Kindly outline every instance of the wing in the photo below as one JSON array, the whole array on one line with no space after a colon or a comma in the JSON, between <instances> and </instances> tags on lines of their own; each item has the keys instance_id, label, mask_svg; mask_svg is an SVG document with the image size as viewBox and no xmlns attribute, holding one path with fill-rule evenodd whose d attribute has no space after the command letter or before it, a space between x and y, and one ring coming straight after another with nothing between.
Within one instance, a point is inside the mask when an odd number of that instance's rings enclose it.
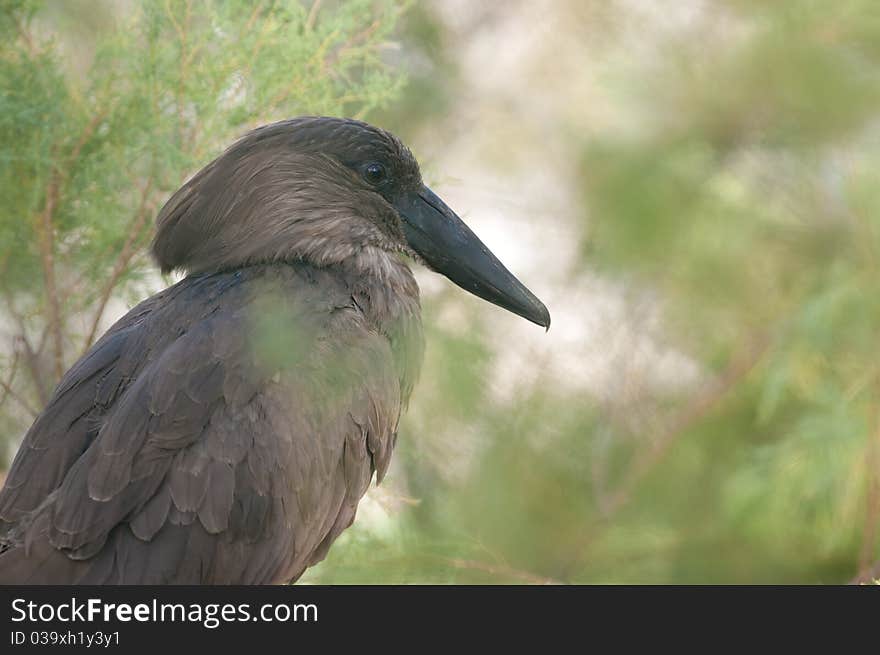
<instances>
[{"instance_id":1,"label":"wing","mask_svg":"<svg viewBox=\"0 0 880 655\"><path fill-rule=\"evenodd\" d=\"M230 442L229 433L246 421L237 415L228 420L235 407L244 409L257 390L261 378L242 356L244 337L234 315L220 314L212 320L203 321L181 336L143 368L110 409L93 440L69 468L61 483L25 522L23 538L26 549L53 550L61 557L90 564L71 569L68 563L58 559L58 566L75 577L96 575L95 565L105 565L106 556L98 558L116 528L123 523L132 536L148 542L168 519L172 500L180 511L169 518L183 524L187 515L195 516L213 533L226 528L234 481L231 463L248 444ZM194 447L211 422L228 430L214 429L210 445L217 459L204 458L205 447ZM2 577L28 575L28 567L20 561L15 571L10 571L12 557L0 556ZM49 562L44 559L32 574L43 576ZM111 562L111 569L130 567L135 563ZM111 547L109 556L126 555Z\"/></svg>"},{"instance_id":2,"label":"wing","mask_svg":"<svg viewBox=\"0 0 880 655\"><path fill-rule=\"evenodd\" d=\"M28 431L14 460L0 495L0 533L4 532L37 506L60 485L70 468L88 447L97 434L101 418L128 380L135 376L141 359L147 355L133 344L138 328L139 318L149 310L139 307L116 326L82 359L65 375L47 406Z\"/></svg>"},{"instance_id":3,"label":"wing","mask_svg":"<svg viewBox=\"0 0 880 655\"><path fill-rule=\"evenodd\" d=\"M176 338L215 309L219 298L232 290L229 279L220 278L212 280L186 280L142 302L114 325L64 376L46 407L26 434L13 462L0 495L0 535L4 534L22 518L43 502L50 493L59 487L73 465L89 447L114 404L147 365ZM181 306L188 307L186 312L173 311Z\"/></svg>"}]
</instances>

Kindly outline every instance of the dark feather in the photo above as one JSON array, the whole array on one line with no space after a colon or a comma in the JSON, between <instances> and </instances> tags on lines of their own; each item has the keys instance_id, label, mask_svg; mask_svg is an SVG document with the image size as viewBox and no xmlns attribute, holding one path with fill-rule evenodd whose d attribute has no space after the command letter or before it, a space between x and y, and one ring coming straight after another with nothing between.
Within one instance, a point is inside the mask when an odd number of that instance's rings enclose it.
<instances>
[{"instance_id":1,"label":"dark feather","mask_svg":"<svg viewBox=\"0 0 880 655\"><path fill-rule=\"evenodd\" d=\"M70 372L24 440L0 499L0 515L9 527L0 558L0 581L151 583L264 583L290 580L324 556L332 541L349 525L374 471L385 472L408 380L402 379L393 348L412 348L411 357L420 358L421 340L395 344L372 326L370 317L350 303L352 288L361 282L338 272L282 264L250 267L239 271L191 277L139 305L111 329ZM272 366L263 365L246 336L253 331L255 298L282 298L303 356ZM397 310L409 321L417 304Z\"/></svg>"}]
</instances>

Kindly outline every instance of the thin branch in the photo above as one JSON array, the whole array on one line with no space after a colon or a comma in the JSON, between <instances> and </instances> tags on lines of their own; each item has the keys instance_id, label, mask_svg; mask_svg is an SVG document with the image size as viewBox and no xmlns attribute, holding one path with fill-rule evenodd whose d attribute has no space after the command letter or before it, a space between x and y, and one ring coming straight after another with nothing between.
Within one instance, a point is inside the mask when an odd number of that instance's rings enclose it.
<instances>
[{"instance_id":1,"label":"thin branch","mask_svg":"<svg viewBox=\"0 0 880 655\"><path fill-rule=\"evenodd\" d=\"M35 418L39 413L29 404L27 400L12 388L11 385L4 380L0 380L0 388L2 388L4 392L21 404L23 408L29 412Z\"/></svg>"},{"instance_id":2,"label":"thin branch","mask_svg":"<svg viewBox=\"0 0 880 655\"><path fill-rule=\"evenodd\" d=\"M246 34L250 33L254 23L262 11L262 2L257 2L254 6L252 13L244 27L243 33Z\"/></svg>"},{"instance_id":3,"label":"thin branch","mask_svg":"<svg viewBox=\"0 0 880 655\"><path fill-rule=\"evenodd\" d=\"M99 297L98 307L93 317L90 329L84 344L83 355L87 352L94 341L101 320L110 298L120 279L137 251L136 244L149 214L149 206L148 201L154 180L149 178L143 188L138 209L130 224L125 242L115 262L110 276L103 288Z\"/></svg>"},{"instance_id":4,"label":"thin branch","mask_svg":"<svg viewBox=\"0 0 880 655\"><path fill-rule=\"evenodd\" d=\"M9 392L8 389L11 389L11 386L14 381L17 370L20 352L16 349L14 349L14 354L11 366L10 367L10 372L4 384L4 392L2 396L0 396L0 408L4 404L9 396Z\"/></svg>"},{"instance_id":5,"label":"thin branch","mask_svg":"<svg viewBox=\"0 0 880 655\"><path fill-rule=\"evenodd\" d=\"M48 334L48 325L44 327L39 349L35 352L27 336L26 324L24 318L15 308L12 295L7 286L3 284L0 288L6 302L7 310L14 320L19 330L19 338L25 350L26 361L31 378L41 404L45 404L48 400L48 390L44 382L39 363L39 357Z\"/></svg>"},{"instance_id":6,"label":"thin branch","mask_svg":"<svg viewBox=\"0 0 880 655\"><path fill-rule=\"evenodd\" d=\"M35 359L37 362L42 355L45 349L48 340L49 334L49 327L47 323L43 328L43 330L37 343L37 346L33 353Z\"/></svg>"},{"instance_id":7,"label":"thin branch","mask_svg":"<svg viewBox=\"0 0 880 655\"><path fill-rule=\"evenodd\" d=\"M69 154L67 158L68 165L74 163L78 158L83 148L88 142L94 134L97 128L110 112L109 108L104 109L95 113L84 129L80 137ZM70 170L66 170L63 175L65 182Z\"/></svg>"},{"instance_id":8,"label":"thin branch","mask_svg":"<svg viewBox=\"0 0 880 655\"><path fill-rule=\"evenodd\" d=\"M265 38L271 23L269 20L264 20L260 27L260 31L255 39L253 48L249 55L249 62L246 67L247 72L253 71L252 70L265 42ZM255 10L251 20L256 19L258 15L257 10L262 8L259 5ZM249 27L245 34L250 33L251 28Z\"/></svg>"},{"instance_id":9,"label":"thin branch","mask_svg":"<svg viewBox=\"0 0 880 655\"><path fill-rule=\"evenodd\" d=\"M60 304L57 290L55 273L54 232L53 217L59 197L61 181L58 167L54 167L50 174L45 193L45 203L43 209L35 218L35 226L38 237L38 245L47 299L47 320L53 340L53 358L56 378L60 379L64 372L63 331Z\"/></svg>"},{"instance_id":10,"label":"thin branch","mask_svg":"<svg viewBox=\"0 0 880 655\"><path fill-rule=\"evenodd\" d=\"M306 20L305 27L306 31L311 31L314 27L320 7L322 3L322 0L314 0Z\"/></svg>"},{"instance_id":11,"label":"thin branch","mask_svg":"<svg viewBox=\"0 0 880 655\"><path fill-rule=\"evenodd\" d=\"M57 286L55 254L54 216L65 185L70 175L70 166L74 164L85 145L95 132L106 112L98 112L91 119L64 161L64 167L54 164L47 183L43 210L35 218L35 225L38 238L38 244L47 300L47 324L52 338L54 371L56 379L60 379L64 373L64 352L63 319L59 291ZM53 151L53 160L60 160L56 147Z\"/></svg>"},{"instance_id":12,"label":"thin branch","mask_svg":"<svg viewBox=\"0 0 880 655\"><path fill-rule=\"evenodd\" d=\"M728 394L758 363L769 346L769 338L764 336L750 340L742 353L733 357L728 366L719 379L702 393L698 395L682 410L676 414L649 449L642 451L615 492L611 496L604 508L605 514L613 514L628 503L634 490L642 479L663 459L677 439L693 425L710 413Z\"/></svg>"},{"instance_id":13,"label":"thin branch","mask_svg":"<svg viewBox=\"0 0 880 655\"><path fill-rule=\"evenodd\" d=\"M177 88L176 93L178 142L183 148L184 144L184 102L190 57L187 51L188 45L188 31L191 14L191 5L189 0L185 1L185 11L182 23L177 20L168 0L165 1L165 10L169 20L173 26L179 41L180 50Z\"/></svg>"},{"instance_id":14,"label":"thin branch","mask_svg":"<svg viewBox=\"0 0 880 655\"><path fill-rule=\"evenodd\" d=\"M713 385L694 397L689 403L672 417L650 448L640 452L616 489L601 509L601 516L572 547L573 558L562 567L560 577L564 580L575 565L583 559L585 551L601 532L602 527L618 512L629 503L635 490L646 475L659 465L679 438L695 424L710 414L755 367L769 348L771 340L766 332L749 339L740 353L732 357L726 369Z\"/></svg>"},{"instance_id":15,"label":"thin branch","mask_svg":"<svg viewBox=\"0 0 880 655\"><path fill-rule=\"evenodd\" d=\"M369 40L382 24L382 18L377 18L368 26L352 36L328 55L324 56L340 32L336 29L326 36L306 65L306 69L317 64L323 73L334 67L336 63L353 50L361 42L368 44ZM281 88L268 102L265 106L274 109L283 103L294 90L301 90L302 77L301 73L288 84Z\"/></svg>"},{"instance_id":16,"label":"thin branch","mask_svg":"<svg viewBox=\"0 0 880 655\"><path fill-rule=\"evenodd\" d=\"M36 57L39 53L34 42L32 35L31 35L27 25L20 22L16 21L16 28L21 39L25 42L26 48L31 57Z\"/></svg>"},{"instance_id":17,"label":"thin branch","mask_svg":"<svg viewBox=\"0 0 880 655\"><path fill-rule=\"evenodd\" d=\"M329 60L325 61L325 66L329 67L356 47L360 43L367 44L369 40L382 24L382 18L376 18L370 25L353 36L344 44L340 48L335 51Z\"/></svg>"}]
</instances>

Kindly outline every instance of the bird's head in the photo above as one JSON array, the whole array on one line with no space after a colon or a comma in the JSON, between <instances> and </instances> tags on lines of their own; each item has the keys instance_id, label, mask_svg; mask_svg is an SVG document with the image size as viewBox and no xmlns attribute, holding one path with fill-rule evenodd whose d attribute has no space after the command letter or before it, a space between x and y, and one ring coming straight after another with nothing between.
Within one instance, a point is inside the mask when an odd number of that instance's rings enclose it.
<instances>
[{"instance_id":1,"label":"bird's head","mask_svg":"<svg viewBox=\"0 0 880 655\"><path fill-rule=\"evenodd\" d=\"M551 321L547 307L506 269L462 220L422 182L418 164L409 149L390 133L357 120L324 117L303 117L263 126L247 134L180 188L160 210L152 251L163 272L176 269L192 273L208 272L267 262L301 260L317 266L351 265L366 273L380 274L392 258L402 253L423 262L467 291L547 328Z\"/></svg>"}]
</instances>

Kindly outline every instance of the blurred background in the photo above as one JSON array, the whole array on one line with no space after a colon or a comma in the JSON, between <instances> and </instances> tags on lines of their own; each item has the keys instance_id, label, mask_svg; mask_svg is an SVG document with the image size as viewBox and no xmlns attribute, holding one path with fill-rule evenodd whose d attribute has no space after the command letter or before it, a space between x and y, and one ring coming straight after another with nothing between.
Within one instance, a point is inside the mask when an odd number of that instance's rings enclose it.
<instances>
[{"instance_id":1,"label":"blurred background","mask_svg":"<svg viewBox=\"0 0 880 655\"><path fill-rule=\"evenodd\" d=\"M610 0L209 2L109 0L0 0L0 469L6 469L21 438L61 375L107 327L139 300L175 281L158 275L146 254L156 210L180 184L243 132L262 123L306 113L361 117L401 135L420 159L426 180L549 307L554 321L549 333L463 293L444 279L419 269L428 345L425 366L401 430L392 471L361 505L358 521L303 581L329 583L863 583L880 576L880 146L880 8L874 0L665 0Z\"/></svg>"}]
</instances>

